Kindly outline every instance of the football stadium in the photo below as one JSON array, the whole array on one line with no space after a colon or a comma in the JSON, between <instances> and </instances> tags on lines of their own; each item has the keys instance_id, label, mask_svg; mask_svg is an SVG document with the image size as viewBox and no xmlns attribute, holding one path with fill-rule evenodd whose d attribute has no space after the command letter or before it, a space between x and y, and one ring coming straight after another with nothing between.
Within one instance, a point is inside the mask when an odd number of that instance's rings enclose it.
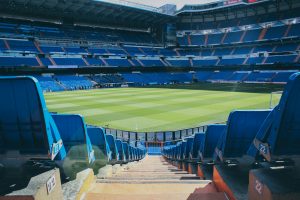
<instances>
[{"instance_id":1,"label":"football stadium","mask_svg":"<svg viewBox=\"0 0 300 200\"><path fill-rule=\"evenodd\" d=\"M154 1L132 0L0 0L0 200L128 200L184 200L300 200L300 0L170 0Z\"/></svg>"}]
</instances>

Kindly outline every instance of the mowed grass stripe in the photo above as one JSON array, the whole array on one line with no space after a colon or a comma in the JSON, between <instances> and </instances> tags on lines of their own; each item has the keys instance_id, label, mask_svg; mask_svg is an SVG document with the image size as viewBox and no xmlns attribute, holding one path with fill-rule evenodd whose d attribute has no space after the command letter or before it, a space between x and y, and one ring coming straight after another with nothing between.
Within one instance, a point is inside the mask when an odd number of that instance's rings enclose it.
<instances>
[{"instance_id":1,"label":"mowed grass stripe","mask_svg":"<svg viewBox=\"0 0 300 200\"><path fill-rule=\"evenodd\" d=\"M164 124L164 127L171 127L175 126L179 127L179 129L184 129L192 127L200 126L209 124L210 123L217 123L224 122L227 120L228 114L233 110L227 110L228 112L224 111L218 112L219 111L209 112L202 112L200 113L196 116L190 116L186 117L178 118L178 120L174 119L174 120L168 123ZM239 109L248 109L253 108L251 109L256 109L261 106L261 103L256 103L254 102L250 105L239 107ZM158 130L162 129L161 128L161 126L154 125L149 127L144 131ZM190 124L190 126L186 128L185 124ZM180 124L183 126L178 126L178 124ZM174 129L177 130L179 130L178 129Z\"/></svg>"},{"instance_id":2,"label":"mowed grass stripe","mask_svg":"<svg viewBox=\"0 0 300 200\"><path fill-rule=\"evenodd\" d=\"M242 109L253 108L267 108L270 97L268 94L263 94L215 91L197 90L141 88L116 88L112 89L107 89L50 93L45 94L46 99L49 110L62 113L68 113L81 114L85 116L85 120L90 124L103 126L108 125L112 128L116 128L133 131L156 131L175 130L185 128L189 128L201 124L225 121L230 111L238 108Z\"/></svg>"},{"instance_id":3,"label":"mowed grass stripe","mask_svg":"<svg viewBox=\"0 0 300 200\"><path fill-rule=\"evenodd\" d=\"M175 104L175 106L178 102L185 103L194 102L205 103L208 100L217 100L221 98L230 97L236 97L238 94L231 92L225 92L223 93L216 93L192 95L178 95L178 94L170 96L171 95L165 95L154 98L152 97L140 95L140 96L137 95L125 97L117 99L116 98L112 99L108 98L109 99L99 99L98 96L94 96L93 99L88 99L86 102L81 99L73 98L72 99L68 98L55 102L55 103L51 101L46 103L50 103L49 106L50 110L53 104L54 109L58 103L59 104L66 103L71 104L69 103L71 100L73 105L74 103L74 107L70 106L67 106L66 109L62 109L65 111L78 111L78 105L83 106L86 108L93 107L98 107L103 106L104 108L114 106L120 107L120 104L125 105L134 105L137 103L143 103L147 102L151 103L166 104L170 105ZM241 96L245 95L244 93L240 93ZM200 102L204 100L205 102ZM247 97L250 95L246 95Z\"/></svg>"},{"instance_id":4,"label":"mowed grass stripe","mask_svg":"<svg viewBox=\"0 0 300 200\"><path fill-rule=\"evenodd\" d=\"M121 94L117 93L112 93L105 95L101 94L103 93L91 92L89 95L87 94L79 96L77 94L71 97L73 102L79 101L80 103L82 99L91 99L91 100L96 98L100 100L101 101L106 100L110 102L110 101L118 99L122 99L123 100L135 98L137 99L141 99L158 98L159 101L161 99L159 99L162 95L164 98L169 97L177 97L175 98L185 97L198 94L197 91L183 90L170 90L173 92L165 92L161 91L158 93L149 93L145 94L144 92L139 92L138 94L135 90L135 93L130 92L130 93ZM46 95L47 101L48 102L52 103L57 102L59 103L64 101L69 102L71 96L61 96L58 98L54 95L50 94ZM200 94L201 96L214 94L213 92L209 91Z\"/></svg>"},{"instance_id":5,"label":"mowed grass stripe","mask_svg":"<svg viewBox=\"0 0 300 200\"><path fill-rule=\"evenodd\" d=\"M105 118L106 116L106 120L119 120L123 118L127 118L139 116L143 116L150 115L158 113L171 113L171 112L183 110L180 114L183 118L185 114L190 114L185 112L184 113L184 109L190 109L196 107L198 110L205 106L210 99L210 105L219 103L220 104L224 104L228 101L233 101L232 97L237 94L231 93L219 94L219 98L216 98L216 94L210 95L210 97L199 99L199 100L192 97L183 99L180 103L188 103L188 107L182 106L178 106L178 101L174 102L171 100L164 100L165 102L160 101L160 103L155 106L141 108L140 106L136 107L136 103L138 106L138 103L131 100L127 102L118 103L112 102L113 106L108 106L111 104L104 105L98 104L87 104L83 107L76 106L75 108L71 107L66 108L61 110L62 112L73 113L82 113L80 114L86 113L85 110L90 108L92 109L98 106L97 110L103 110L103 113L99 113L101 114L106 113ZM154 99L145 99L145 100L154 102L160 100ZM107 112L107 110L114 110L119 113L117 115L113 112ZM241 98L236 101L241 101L245 98L250 98L248 97ZM97 117L99 115L95 113L93 116ZM120 104L123 105L120 109Z\"/></svg>"}]
</instances>

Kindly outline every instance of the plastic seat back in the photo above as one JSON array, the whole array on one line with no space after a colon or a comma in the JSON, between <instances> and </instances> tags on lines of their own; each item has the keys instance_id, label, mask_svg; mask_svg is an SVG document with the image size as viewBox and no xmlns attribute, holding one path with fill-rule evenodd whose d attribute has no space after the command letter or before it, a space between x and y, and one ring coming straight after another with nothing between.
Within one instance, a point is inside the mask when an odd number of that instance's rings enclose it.
<instances>
[{"instance_id":1,"label":"plastic seat back","mask_svg":"<svg viewBox=\"0 0 300 200\"><path fill-rule=\"evenodd\" d=\"M108 134L106 135L106 139L112 154L112 160L118 160L119 157L118 152L116 145L115 140L113 136L114 135Z\"/></svg>"},{"instance_id":2,"label":"plastic seat back","mask_svg":"<svg viewBox=\"0 0 300 200\"><path fill-rule=\"evenodd\" d=\"M129 162L130 157L129 159L129 145L125 142L123 142L124 155L127 162L128 160Z\"/></svg>"},{"instance_id":3,"label":"plastic seat back","mask_svg":"<svg viewBox=\"0 0 300 200\"><path fill-rule=\"evenodd\" d=\"M285 88L279 103L273 110L258 131L254 140L251 146L248 151L248 154L254 157L258 157L261 153L268 161L272 161L272 156L278 157L283 156L291 156L300 155L300 103L299 105L300 99L300 73L295 73L290 77L288 82Z\"/></svg>"},{"instance_id":4,"label":"plastic seat back","mask_svg":"<svg viewBox=\"0 0 300 200\"><path fill-rule=\"evenodd\" d=\"M92 126L87 126L87 132L91 142L93 146L94 152L95 150L95 155L96 159L104 159L106 158L109 162L111 159L111 152L108 144L107 143L105 135L105 132L103 128Z\"/></svg>"},{"instance_id":5,"label":"plastic seat back","mask_svg":"<svg viewBox=\"0 0 300 200\"><path fill-rule=\"evenodd\" d=\"M241 157L247 153L247 151L251 144L257 132L270 112L270 110L241 110L237 111L234 111L230 113L227 123L227 127L218 142L216 149L217 156L221 161L225 158L236 158Z\"/></svg>"},{"instance_id":6,"label":"plastic seat back","mask_svg":"<svg viewBox=\"0 0 300 200\"><path fill-rule=\"evenodd\" d=\"M208 125L206 130L204 139L200 146L199 155L200 159L203 161L206 159L212 159L213 157L214 152L220 137L224 132L225 131L227 126L224 124L214 124L212 125Z\"/></svg>"},{"instance_id":7,"label":"plastic seat back","mask_svg":"<svg viewBox=\"0 0 300 200\"><path fill-rule=\"evenodd\" d=\"M117 139L115 140L118 153L118 160L122 161L126 161L125 156L123 144L121 140Z\"/></svg>"},{"instance_id":8,"label":"plastic seat back","mask_svg":"<svg viewBox=\"0 0 300 200\"><path fill-rule=\"evenodd\" d=\"M52 116L55 122L60 133L66 149L68 156L71 160L87 160L89 164L95 161L94 150L92 149L92 145L90 141L90 139L87 133L86 125L85 125L83 117L79 115L69 114L52 114Z\"/></svg>"},{"instance_id":9,"label":"plastic seat back","mask_svg":"<svg viewBox=\"0 0 300 200\"><path fill-rule=\"evenodd\" d=\"M0 110L0 159L7 157L6 153L13 151L18 152L23 158L26 154L26 158L43 158L54 159L55 156L58 159L64 159L66 153L58 130L46 107L45 101L40 86L35 78L31 77L0 77L0 89L2 94L0 99L1 103Z\"/></svg>"},{"instance_id":10,"label":"plastic seat back","mask_svg":"<svg viewBox=\"0 0 300 200\"><path fill-rule=\"evenodd\" d=\"M188 159L190 156L191 151L194 139L194 137L190 137L186 138L186 147L184 153L184 159Z\"/></svg>"},{"instance_id":11,"label":"plastic seat back","mask_svg":"<svg viewBox=\"0 0 300 200\"><path fill-rule=\"evenodd\" d=\"M201 144L204 140L205 136L205 133L196 133L194 136L193 144L192 145L191 154L190 158L192 159L196 159L199 158L200 155L199 154Z\"/></svg>"}]
</instances>

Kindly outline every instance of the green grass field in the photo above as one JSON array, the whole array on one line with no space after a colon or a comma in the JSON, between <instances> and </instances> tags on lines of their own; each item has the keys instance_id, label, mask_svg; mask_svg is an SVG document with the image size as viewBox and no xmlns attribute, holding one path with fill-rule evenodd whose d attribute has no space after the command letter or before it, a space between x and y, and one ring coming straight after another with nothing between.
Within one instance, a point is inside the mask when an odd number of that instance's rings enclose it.
<instances>
[{"instance_id":1,"label":"green grass field","mask_svg":"<svg viewBox=\"0 0 300 200\"><path fill-rule=\"evenodd\" d=\"M257 93L237 92L202 90L174 89L158 88L115 88L111 89L100 89L80 91L74 91L51 93L46 93L45 96L47 104L49 110L55 112L80 114L84 116L87 123L89 124L124 130L141 132L148 131L159 131L176 130L204 125L217 122L223 122L227 119L229 112L235 109L264 109L269 107L270 97L270 93Z\"/></svg>"}]
</instances>

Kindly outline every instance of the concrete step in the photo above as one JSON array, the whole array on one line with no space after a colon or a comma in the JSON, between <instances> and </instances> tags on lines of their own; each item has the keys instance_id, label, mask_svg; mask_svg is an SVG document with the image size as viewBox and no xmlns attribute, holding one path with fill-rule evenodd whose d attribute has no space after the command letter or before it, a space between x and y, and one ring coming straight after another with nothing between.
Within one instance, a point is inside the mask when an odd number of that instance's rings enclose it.
<instances>
[{"instance_id":1,"label":"concrete step","mask_svg":"<svg viewBox=\"0 0 300 200\"><path fill-rule=\"evenodd\" d=\"M175 167L166 162L161 156L147 156L145 159L127 168L123 171L121 171L106 179L97 179L93 187L86 196L87 200L105 199L109 200L112 199L116 200L121 199L129 199L133 200L137 199L141 200L170 199L174 200L181 199L187 199L192 193L194 200L197 195L201 195L205 198L205 193L201 194L200 189L206 187L205 191L218 193L212 189L215 187L212 185L210 180L202 180L194 174L190 174ZM223 194L217 194L215 199L220 199L217 195L221 196Z\"/></svg>"}]
</instances>

